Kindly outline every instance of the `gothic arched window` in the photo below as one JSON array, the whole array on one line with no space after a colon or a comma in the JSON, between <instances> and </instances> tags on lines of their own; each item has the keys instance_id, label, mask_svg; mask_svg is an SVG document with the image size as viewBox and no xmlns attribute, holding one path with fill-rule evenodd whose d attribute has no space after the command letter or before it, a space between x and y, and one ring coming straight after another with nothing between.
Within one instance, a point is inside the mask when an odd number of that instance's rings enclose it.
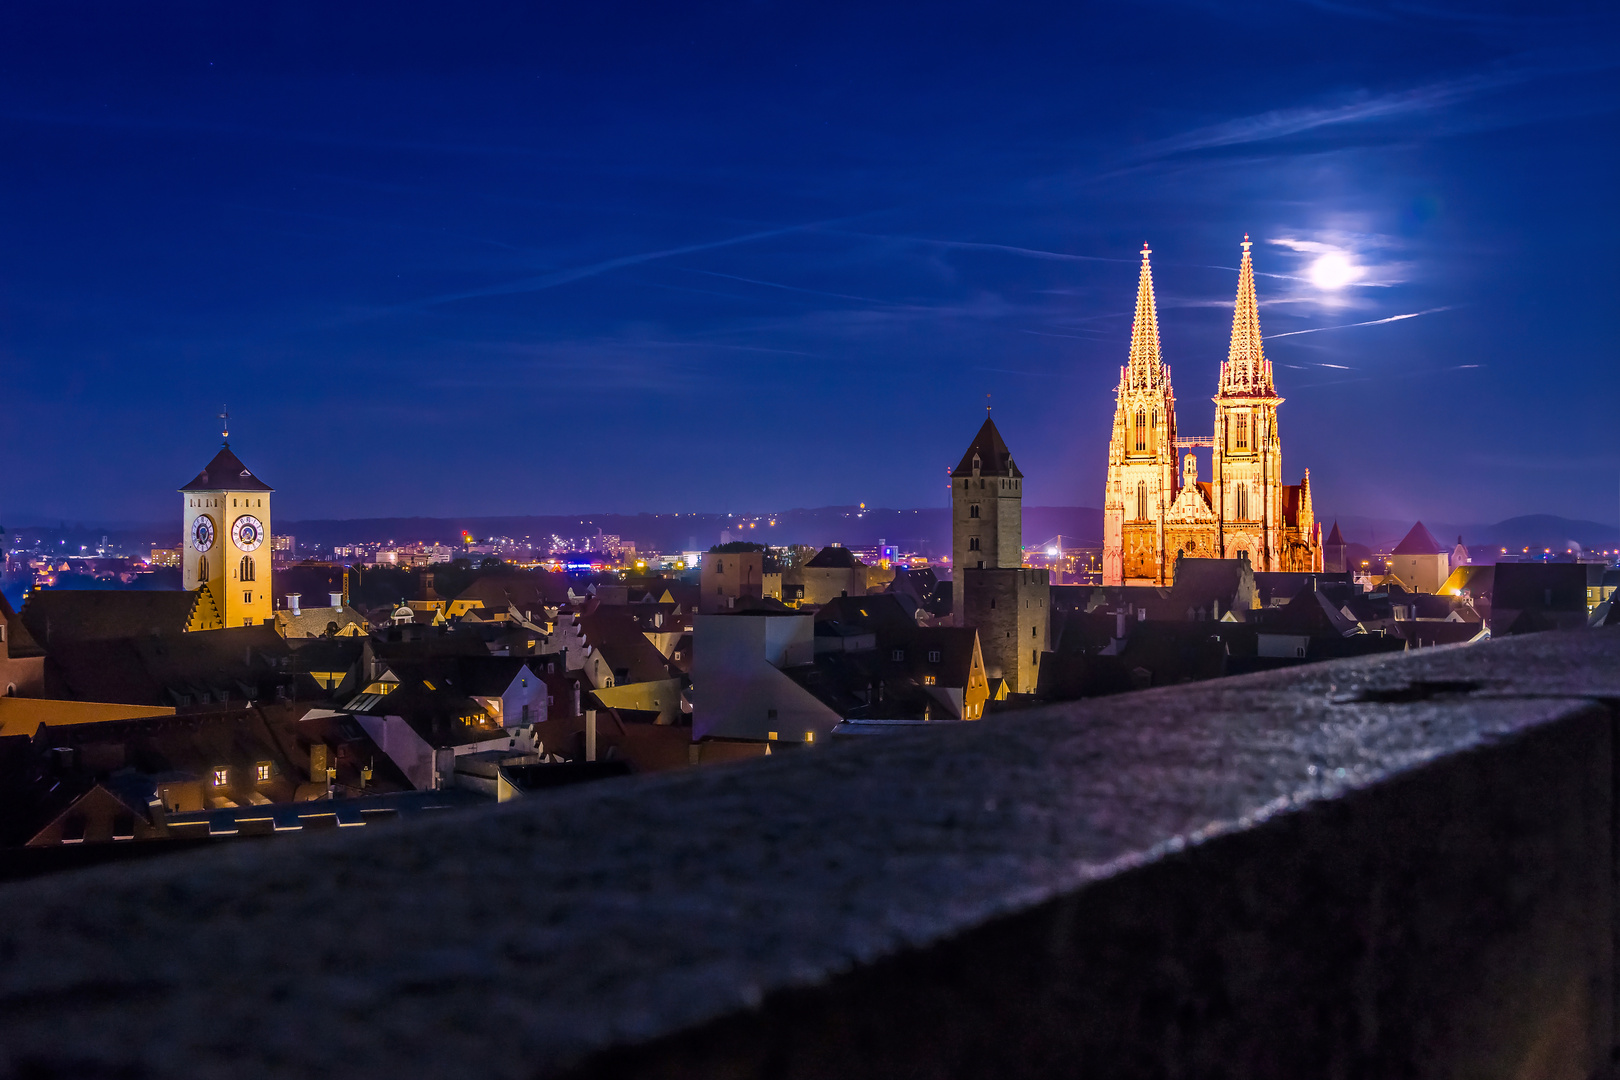
<instances>
[{"instance_id":1,"label":"gothic arched window","mask_svg":"<svg viewBox=\"0 0 1620 1080\"><path fill-rule=\"evenodd\" d=\"M1240 449L1247 449L1249 445L1249 418L1247 414L1239 413L1236 418L1236 447Z\"/></svg>"},{"instance_id":2,"label":"gothic arched window","mask_svg":"<svg viewBox=\"0 0 1620 1080\"><path fill-rule=\"evenodd\" d=\"M253 559L249 556L244 555L241 561L239 571L239 580L246 582L250 582L255 580L255 567Z\"/></svg>"},{"instance_id":3,"label":"gothic arched window","mask_svg":"<svg viewBox=\"0 0 1620 1080\"><path fill-rule=\"evenodd\" d=\"M1139 481L1137 489L1137 518L1144 521L1149 517L1148 508L1148 489L1145 481Z\"/></svg>"},{"instance_id":4,"label":"gothic arched window","mask_svg":"<svg viewBox=\"0 0 1620 1080\"><path fill-rule=\"evenodd\" d=\"M1248 484L1239 483L1236 489L1236 517L1240 520L1249 520L1249 513Z\"/></svg>"},{"instance_id":5,"label":"gothic arched window","mask_svg":"<svg viewBox=\"0 0 1620 1080\"><path fill-rule=\"evenodd\" d=\"M970 518L980 518L980 507L976 504L970 506Z\"/></svg>"},{"instance_id":6,"label":"gothic arched window","mask_svg":"<svg viewBox=\"0 0 1620 1080\"><path fill-rule=\"evenodd\" d=\"M1147 419L1145 409L1139 409L1136 417L1135 448L1136 452L1145 452L1147 448Z\"/></svg>"}]
</instances>

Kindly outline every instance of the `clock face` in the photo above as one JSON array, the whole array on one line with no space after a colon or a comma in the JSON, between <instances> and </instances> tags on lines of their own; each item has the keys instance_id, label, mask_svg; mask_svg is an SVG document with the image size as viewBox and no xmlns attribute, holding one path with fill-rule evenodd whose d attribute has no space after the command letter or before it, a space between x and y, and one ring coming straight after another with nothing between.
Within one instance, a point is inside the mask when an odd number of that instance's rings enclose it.
<instances>
[{"instance_id":1,"label":"clock face","mask_svg":"<svg viewBox=\"0 0 1620 1080\"><path fill-rule=\"evenodd\" d=\"M264 542L265 534L263 525L257 518L250 515L244 515L236 519L232 531L234 543L240 549L247 552L255 551Z\"/></svg>"},{"instance_id":2,"label":"clock face","mask_svg":"<svg viewBox=\"0 0 1620 1080\"><path fill-rule=\"evenodd\" d=\"M191 538L193 547L200 552L208 552L214 544L215 536L215 527L211 518L207 516L199 516L194 520Z\"/></svg>"}]
</instances>

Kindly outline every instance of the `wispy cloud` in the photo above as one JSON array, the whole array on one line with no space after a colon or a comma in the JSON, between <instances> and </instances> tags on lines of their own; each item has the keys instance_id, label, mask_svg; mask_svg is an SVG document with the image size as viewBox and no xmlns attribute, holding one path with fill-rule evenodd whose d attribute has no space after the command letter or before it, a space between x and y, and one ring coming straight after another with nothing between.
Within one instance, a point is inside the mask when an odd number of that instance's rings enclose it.
<instances>
[{"instance_id":1,"label":"wispy cloud","mask_svg":"<svg viewBox=\"0 0 1620 1080\"><path fill-rule=\"evenodd\" d=\"M1277 140L1323 128L1365 123L1442 110L1467 100L1546 77L1614 67L1618 61L1610 58L1598 61L1524 64L1432 82L1421 86L1383 94L1359 94L1343 102L1273 110L1208 125L1144 145L1131 156L1139 161L1190 152Z\"/></svg>"},{"instance_id":2,"label":"wispy cloud","mask_svg":"<svg viewBox=\"0 0 1620 1080\"><path fill-rule=\"evenodd\" d=\"M418 308L436 306L474 298L538 292L626 268L673 257L739 245L813 229L824 223L808 223L766 230L676 247L625 255L559 271L471 289L424 298L405 306Z\"/></svg>"},{"instance_id":3,"label":"wispy cloud","mask_svg":"<svg viewBox=\"0 0 1620 1080\"><path fill-rule=\"evenodd\" d=\"M1401 314L1384 318L1353 323L1330 326L1266 335L1266 339L1280 338L1347 328L1385 324L1406 320L1429 314L1452 310L1449 305L1418 312Z\"/></svg>"},{"instance_id":4,"label":"wispy cloud","mask_svg":"<svg viewBox=\"0 0 1620 1080\"><path fill-rule=\"evenodd\" d=\"M1003 253L1044 260L1057 261L1123 263L1135 263L1137 259L1104 256L1082 255L989 242L975 242L939 239L898 234L847 233L849 235L881 240L898 241L954 249L979 250Z\"/></svg>"}]
</instances>

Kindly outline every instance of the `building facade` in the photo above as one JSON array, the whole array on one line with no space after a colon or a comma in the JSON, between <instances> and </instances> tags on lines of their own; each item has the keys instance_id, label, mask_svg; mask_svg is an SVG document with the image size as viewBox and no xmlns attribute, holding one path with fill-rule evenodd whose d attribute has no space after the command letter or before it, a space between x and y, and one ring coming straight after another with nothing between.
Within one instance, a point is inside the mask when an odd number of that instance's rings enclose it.
<instances>
[{"instance_id":1,"label":"building facade","mask_svg":"<svg viewBox=\"0 0 1620 1080\"><path fill-rule=\"evenodd\" d=\"M951 477L953 547L952 551L953 609L957 626L972 625L963 621L966 586L964 574L968 569L1008 569L1022 566L1021 485L1023 477L992 419L987 417Z\"/></svg>"},{"instance_id":2,"label":"building facade","mask_svg":"<svg viewBox=\"0 0 1620 1080\"><path fill-rule=\"evenodd\" d=\"M207 592L217 613L218 626L198 627L204 629L259 625L272 621L270 537L272 488L254 476L232 452L227 442L203 471L182 489L184 520L182 556L183 588Z\"/></svg>"},{"instance_id":3,"label":"building facade","mask_svg":"<svg viewBox=\"0 0 1620 1080\"><path fill-rule=\"evenodd\" d=\"M991 679L1004 679L1008 693L1031 694L1037 689L1042 655L1049 650L1050 606L1050 570L1031 568L969 568L961 572L965 625L977 629L985 671Z\"/></svg>"},{"instance_id":4,"label":"building facade","mask_svg":"<svg viewBox=\"0 0 1620 1080\"><path fill-rule=\"evenodd\" d=\"M1277 410L1283 400L1276 392L1270 362L1264 356L1249 239L1244 237L1228 359L1219 368L1212 435L1178 438L1170 365L1163 363L1148 249L1144 245L1128 364L1121 369L1110 448L1104 507L1103 584L1171 586L1179 557L1236 559L1243 555L1257 571L1321 571L1323 542L1314 515L1308 470L1299 485L1284 484ZM1211 447L1212 479L1200 483L1193 447Z\"/></svg>"}]
</instances>

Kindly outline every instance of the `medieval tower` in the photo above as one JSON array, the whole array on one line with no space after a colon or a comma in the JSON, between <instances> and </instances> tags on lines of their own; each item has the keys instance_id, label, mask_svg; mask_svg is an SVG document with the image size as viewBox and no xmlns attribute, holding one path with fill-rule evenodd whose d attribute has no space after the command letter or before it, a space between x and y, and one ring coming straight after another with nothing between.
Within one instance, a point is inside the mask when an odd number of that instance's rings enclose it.
<instances>
[{"instance_id":1,"label":"medieval tower","mask_svg":"<svg viewBox=\"0 0 1620 1080\"><path fill-rule=\"evenodd\" d=\"M1049 648L1050 571L1023 567L1021 511L1023 477L993 421L988 416L951 476L953 543L953 610L955 625L976 628L987 674L993 679L1005 679L1009 693L1030 694L1037 688L1042 654Z\"/></svg>"},{"instance_id":2,"label":"medieval tower","mask_svg":"<svg viewBox=\"0 0 1620 1080\"><path fill-rule=\"evenodd\" d=\"M1213 450L1214 507L1219 526L1218 543L1224 558L1238 558L1244 552L1256 571L1321 570L1320 537L1316 535L1307 473L1300 486L1284 485L1277 409L1284 401L1275 391L1271 363L1264 355L1249 237L1244 236L1228 358L1221 364L1215 403Z\"/></svg>"},{"instance_id":3,"label":"medieval tower","mask_svg":"<svg viewBox=\"0 0 1620 1080\"><path fill-rule=\"evenodd\" d=\"M1148 247L1144 244L1128 362L1121 370L1109 454L1104 506L1103 585L1140 584L1167 585L1165 515L1179 490L1175 405L1169 365L1163 363Z\"/></svg>"},{"instance_id":4,"label":"medieval tower","mask_svg":"<svg viewBox=\"0 0 1620 1080\"><path fill-rule=\"evenodd\" d=\"M183 489L183 588L206 591L211 597L220 628L258 625L273 619L269 559L270 495L273 489L253 475L231 450L227 441L200 474Z\"/></svg>"}]
</instances>

